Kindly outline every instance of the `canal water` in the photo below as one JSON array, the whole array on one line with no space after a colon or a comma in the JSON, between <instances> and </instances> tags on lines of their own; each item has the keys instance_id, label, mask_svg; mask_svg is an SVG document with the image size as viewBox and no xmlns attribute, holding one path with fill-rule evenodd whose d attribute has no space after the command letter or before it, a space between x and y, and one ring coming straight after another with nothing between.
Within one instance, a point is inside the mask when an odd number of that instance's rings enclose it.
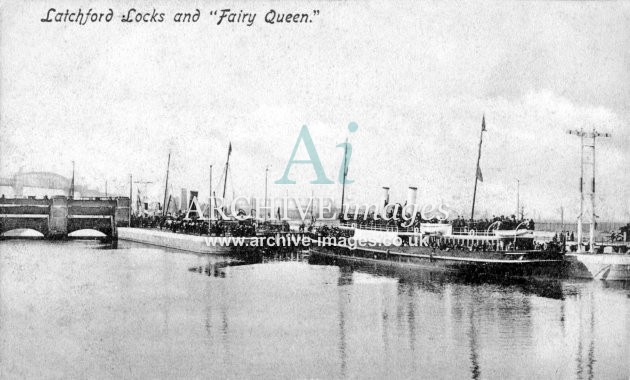
<instances>
[{"instance_id":1,"label":"canal water","mask_svg":"<svg viewBox=\"0 0 630 380\"><path fill-rule=\"evenodd\" d=\"M451 378L498 378L627 379L630 374L630 284L595 281L518 281L507 283L478 281L407 269L386 269L378 266L322 262L297 252L269 257L252 256L245 259L202 255L119 241L117 248L92 241L59 242L10 240L0 242L0 378Z\"/></svg>"}]
</instances>

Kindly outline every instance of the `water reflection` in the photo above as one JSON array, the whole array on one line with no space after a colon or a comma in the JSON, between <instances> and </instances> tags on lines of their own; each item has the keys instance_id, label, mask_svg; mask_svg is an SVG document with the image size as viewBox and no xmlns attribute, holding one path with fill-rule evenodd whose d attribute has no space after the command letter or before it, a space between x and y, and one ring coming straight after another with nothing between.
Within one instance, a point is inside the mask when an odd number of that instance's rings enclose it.
<instances>
[{"instance_id":1,"label":"water reflection","mask_svg":"<svg viewBox=\"0 0 630 380\"><path fill-rule=\"evenodd\" d=\"M339 337L339 347L338 347L340 363L340 369L341 377L345 378L347 374L347 358L346 347L347 343L346 332L346 307L350 300L350 299L347 289L343 287L343 286L352 284L352 270L348 271L346 267L341 267L339 273L337 293L338 293L338 315Z\"/></svg>"},{"instance_id":2,"label":"water reflection","mask_svg":"<svg viewBox=\"0 0 630 380\"><path fill-rule=\"evenodd\" d=\"M294 250L280 253L277 252L272 254L260 252L254 252L248 251L241 254L236 254L219 256L203 254L197 255L206 261L198 266L190 267L188 271L202 274L213 277L224 278L226 277L227 270L231 267L248 266L258 264L266 264L276 262L302 262L307 256L300 251Z\"/></svg>"},{"instance_id":3,"label":"water reflection","mask_svg":"<svg viewBox=\"0 0 630 380\"><path fill-rule=\"evenodd\" d=\"M593 334L595 329L594 306L594 301L591 293L590 302L590 312L584 314L584 308L580 305L579 333L578 346L578 350L576 358L576 365L577 363L576 374L578 379L593 379L594 353L594 345Z\"/></svg>"},{"instance_id":4,"label":"water reflection","mask_svg":"<svg viewBox=\"0 0 630 380\"><path fill-rule=\"evenodd\" d=\"M627 378L630 373L629 284L580 281L478 279L404 268L320 260L305 257L300 251L226 256L200 255L123 242L115 250L95 243L71 242L1 242L0 249L0 341L0 374L9 377L43 377L38 367L63 377L130 377L139 378L190 377L387 378ZM25 365L37 361L39 366Z\"/></svg>"},{"instance_id":5,"label":"water reflection","mask_svg":"<svg viewBox=\"0 0 630 380\"><path fill-rule=\"evenodd\" d=\"M84 241L88 244L92 243L91 245L91 249L104 250L113 250L118 249L118 241L116 240L113 241L104 239L93 239ZM75 239L78 240L80 239Z\"/></svg>"},{"instance_id":6,"label":"water reflection","mask_svg":"<svg viewBox=\"0 0 630 380\"><path fill-rule=\"evenodd\" d=\"M366 273L374 276L394 279L397 284L397 298L405 301L396 303L396 329L407 328L409 352L415 352L418 335L422 335L425 320L419 320L417 313L418 300L431 293L443 301L448 314L457 326L467 326L467 338L470 366L469 377L475 379L490 376L482 374L484 359L480 347L488 344L484 340L490 339L495 347L511 351L512 365L534 345L541 334L540 323L534 319L538 315L531 296L557 302L557 317L544 314L544 319L550 322L556 321L562 337L567 337L567 329L577 322L579 335L576 340L578 346L576 355L577 367L574 375L582 379L592 379L597 361L595 338L597 302L595 298L596 292L592 290L593 282L581 280L572 281L525 279L497 279L465 277L442 272L411 270L403 267L368 264L332 259L311 257L308 262L314 265L339 266L338 287L352 286L356 274ZM388 312L381 311L381 322L383 350L389 353ZM626 298L630 296L628 282L602 283L602 288L618 291ZM567 327L567 307L573 308L577 302L580 307L577 315L573 315ZM627 322L630 313L626 306L625 312L616 316ZM487 328L498 330L499 334L494 336ZM624 370L611 372L615 374L624 374ZM543 329L553 329L553 326L544 325ZM621 354L629 355L626 347ZM500 370L490 374L501 374ZM340 318L346 316L340 313ZM502 359L498 356L492 359Z\"/></svg>"},{"instance_id":7,"label":"water reflection","mask_svg":"<svg viewBox=\"0 0 630 380\"><path fill-rule=\"evenodd\" d=\"M352 273L356 271L370 274L375 276L392 278L398 281L399 289L414 288L428 293L442 294L447 286L453 284L476 286L493 286L507 291L515 290L525 294L561 300L564 296L561 280L546 279L507 278L479 277L456 274L449 272L428 270L398 266L389 266L377 264L369 264L353 261L347 261L322 257L311 256L307 259L311 265L324 265L339 266L340 271L345 271L344 282L339 282L339 286L352 284Z\"/></svg>"},{"instance_id":8,"label":"water reflection","mask_svg":"<svg viewBox=\"0 0 630 380\"><path fill-rule=\"evenodd\" d=\"M477 333L475 324L474 319L474 309L469 314L470 317L469 322L470 327L469 332L470 351L471 371L471 377L476 380L480 378L480 371L478 358L477 337Z\"/></svg>"}]
</instances>

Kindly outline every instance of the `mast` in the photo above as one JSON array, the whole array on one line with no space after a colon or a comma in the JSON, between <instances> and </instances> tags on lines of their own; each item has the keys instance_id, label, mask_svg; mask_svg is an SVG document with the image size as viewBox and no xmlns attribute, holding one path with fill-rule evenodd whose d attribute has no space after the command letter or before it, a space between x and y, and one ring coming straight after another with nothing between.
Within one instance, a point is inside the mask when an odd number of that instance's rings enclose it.
<instances>
[{"instance_id":1,"label":"mast","mask_svg":"<svg viewBox=\"0 0 630 380\"><path fill-rule=\"evenodd\" d=\"M584 233L582 221L584 217L584 131L580 128L580 184L580 215L578 218L578 252L582 252L582 241Z\"/></svg>"},{"instance_id":2,"label":"mast","mask_svg":"<svg viewBox=\"0 0 630 380\"><path fill-rule=\"evenodd\" d=\"M482 120L482 125L480 134L480 138L478 150L478 156L476 168L475 181L474 189L472 206L471 215L471 221L474 220L474 215L476 196L477 185L481 175L480 167L479 166L481 154L482 140L483 136L483 132L486 131L485 124L485 115L483 115Z\"/></svg>"},{"instance_id":3,"label":"mast","mask_svg":"<svg viewBox=\"0 0 630 380\"><path fill-rule=\"evenodd\" d=\"M172 197L172 195L169 195L168 198L167 205L166 203L165 210L167 211L170 206L171 201Z\"/></svg>"},{"instance_id":4,"label":"mast","mask_svg":"<svg viewBox=\"0 0 630 380\"><path fill-rule=\"evenodd\" d=\"M314 223L316 218L315 217L314 207L315 209L314 200L314 191L311 187L311 206L310 210L311 214L311 223Z\"/></svg>"},{"instance_id":5,"label":"mast","mask_svg":"<svg viewBox=\"0 0 630 380\"><path fill-rule=\"evenodd\" d=\"M132 201L133 185L132 174L130 174L129 177L130 184L129 201L129 220L128 227L131 227L132 208Z\"/></svg>"},{"instance_id":6,"label":"mast","mask_svg":"<svg viewBox=\"0 0 630 380\"><path fill-rule=\"evenodd\" d=\"M346 182L347 170L347 138L346 139L344 146L344 154L343 167L344 173L343 171L342 187L341 206L341 210L340 219L345 219L344 210L345 187Z\"/></svg>"},{"instance_id":7,"label":"mast","mask_svg":"<svg viewBox=\"0 0 630 380\"><path fill-rule=\"evenodd\" d=\"M169 151L168 159L167 164L167 169L165 185L164 199L163 206L164 204L162 215L163 217L165 214L166 208L165 206L167 201L168 187L168 183L170 167L170 162L171 152Z\"/></svg>"},{"instance_id":8,"label":"mast","mask_svg":"<svg viewBox=\"0 0 630 380\"><path fill-rule=\"evenodd\" d=\"M226 187L227 183L227 178L229 167L229 159L232 151L231 142L230 142L228 151L226 163L225 168L225 174L223 192L223 199L225 200Z\"/></svg>"},{"instance_id":9,"label":"mast","mask_svg":"<svg viewBox=\"0 0 630 380\"><path fill-rule=\"evenodd\" d=\"M265 223L267 219L267 200L268 194L267 196L268 180L268 175L269 167L267 164L265 171L265 190L264 209L264 219Z\"/></svg>"},{"instance_id":10,"label":"mast","mask_svg":"<svg viewBox=\"0 0 630 380\"><path fill-rule=\"evenodd\" d=\"M595 208L595 176L596 172L595 157L595 149L596 137L599 135L593 127L592 136L592 157L591 155L592 171L591 194L590 193L591 212L589 234L589 247L590 253L595 253L595 246L594 248L595 239L594 239L596 219Z\"/></svg>"},{"instance_id":11,"label":"mast","mask_svg":"<svg viewBox=\"0 0 630 380\"><path fill-rule=\"evenodd\" d=\"M283 204L283 214L281 219L288 218L288 212L289 208L288 204L289 198L288 189L286 189L285 194L285 196Z\"/></svg>"},{"instance_id":12,"label":"mast","mask_svg":"<svg viewBox=\"0 0 630 380\"><path fill-rule=\"evenodd\" d=\"M213 215L212 202L212 197L213 199L212 192L212 171L213 165L210 165L210 169L209 186L209 220L212 220ZM208 223L209 225L209 232L210 230L210 223Z\"/></svg>"},{"instance_id":13,"label":"mast","mask_svg":"<svg viewBox=\"0 0 630 380\"><path fill-rule=\"evenodd\" d=\"M520 212L520 181L517 177L516 182L517 180L517 194L516 211L516 216L518 219Z\"/></svg>"}]
</instances>

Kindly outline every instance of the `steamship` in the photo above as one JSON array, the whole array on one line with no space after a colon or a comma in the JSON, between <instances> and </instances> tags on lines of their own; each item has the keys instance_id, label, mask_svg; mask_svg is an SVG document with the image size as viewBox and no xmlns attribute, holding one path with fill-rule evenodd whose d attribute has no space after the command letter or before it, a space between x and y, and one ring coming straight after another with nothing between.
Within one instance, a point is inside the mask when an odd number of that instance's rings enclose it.
<instances>
[{"instance_id":1,"label":"steamship","mask_svg":"<svg viewBox=\"0 0 630 380\"><path fill-rule=\"evenodd\" d=\"M566 270L567 263L564 259L565 243L551 242L541 245L534 242L533 223L514 223L498 221L482 227L472 221L474 213L477 185L477 180L483 180L479 166L483 134L486 130L485 115L482 120L470 223L437 222L421 223L412 228L403 228L397 223L388 222L384 224L374 218L361 223L349 224L342 219L342 230L326 230L325 234L335 234L339 236L316 236L315 241L310 248L311 254L347 260L355 260L396 265L436 268L442 270L463 272L475 275L481 274L527 276L557 276L563 274ZM411 206L416 204L417 189L410 186L406 204ZM389 201L389 188L384 187L382 216L386 214ZM344 210L345 178L347 174L347 165L345 165L340 209ZM403 208L402 213L408 212Z\"/></svg>"},{"instance_id":2,"label":"steamship","mask_svg":"<svg viewBox=\"0 0 630 380\"><path fill-rule=\"evenodd\" d=\"M463 272L473 275L494 275L539 276L543 277L563 275L567 270L564 258L564 248L561 243L552 242L541 245L535 243L533 231L526 222L505 230L498 221L482 229L470 223L464 226L445 221L439 222L417 223L414 227L404 228L394 223L385 223L372 219L359 223L342 221L337 236L315 234L310 249L310 255L343 260L371 262L388 265L407 266L448 271ZM416 188L411 187L408 193L407 205L414 205L416 200ZM387 204L389 188L383 188L385 194L383 204Z\"/></svg>"}]
</instances>

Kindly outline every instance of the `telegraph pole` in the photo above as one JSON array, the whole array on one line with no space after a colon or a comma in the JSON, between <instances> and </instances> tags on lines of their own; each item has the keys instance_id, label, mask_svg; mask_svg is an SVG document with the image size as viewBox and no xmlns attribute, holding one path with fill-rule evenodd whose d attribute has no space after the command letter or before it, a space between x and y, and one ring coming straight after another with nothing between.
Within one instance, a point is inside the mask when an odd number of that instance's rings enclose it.
<instances>
[{"instance_id":1,"label":"telegraph pole","mask_svg":"<svg viewBox=\"0 0 630 380\"><path fill-rule=\"evenodd\" d=\"M592 171L590 198L591 213L590 218L589 245L591 254L595 252L594 245L595 241L594 237L596 220L595 207L595 196L596 192L595 179L596 175L595 154L596 138L601 137L611 137L610 133L600 133L593 128L591 132L586 132L581 128L578 130L571 130L567 131L568 134L580 136L580 154L581 158L580 173L580 214L578 217L578 252L583 252L582 245L583 236L582 225L584 210L584 166L591 165ZM584 154L584 147L591 150L590 161L586 160ZM590 143L585 142L585 138L592 139Z\"/></svg>"}]
</instances>

